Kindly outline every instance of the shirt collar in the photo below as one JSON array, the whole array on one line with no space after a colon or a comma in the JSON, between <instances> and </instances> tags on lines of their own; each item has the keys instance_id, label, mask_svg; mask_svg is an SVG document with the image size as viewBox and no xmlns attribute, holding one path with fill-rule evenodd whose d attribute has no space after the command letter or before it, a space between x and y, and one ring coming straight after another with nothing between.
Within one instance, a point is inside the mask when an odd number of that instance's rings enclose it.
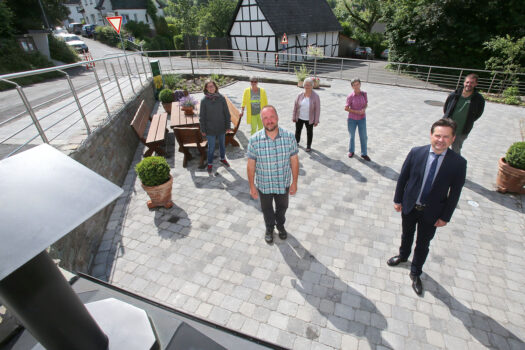
<instances>
[{"instance_id":1,"label":"shirt collar","mask_svg":"<svg viewBox=\"0 0 525 350\"><path fill-rule=\"evenodd\" d=\"M267 130L263 128L263 138L265 138L272 139L267 135L266 131ZM275 139L280 138L281 136L281 129L278 125L277 129L278 127L278 133Z\"/></svg>"}]
</instances>

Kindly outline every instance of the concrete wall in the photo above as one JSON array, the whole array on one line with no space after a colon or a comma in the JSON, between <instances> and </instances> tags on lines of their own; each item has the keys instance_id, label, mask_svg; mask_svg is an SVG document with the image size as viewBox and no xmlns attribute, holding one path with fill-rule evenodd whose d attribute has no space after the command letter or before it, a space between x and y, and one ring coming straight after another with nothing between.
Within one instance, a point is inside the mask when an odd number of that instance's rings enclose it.
<instances>
[{"instance_id":1,"label":"concrete wall","mask_svg":"<svg viewBox=\"0 0 525 350\"><path fill-rule=\"evenodd\" d=\"M155 102L151 83L144 88L136 99L130 102L102 126L96 129L83 143L79 148L69 154L69 156L117 185L121 186L129 169L139 142L138 138L130 126L131 121L143 98L151 111ZM51 248L51 256L56 259L61 259L60 266L70 271L89 272L93 260L96 254L114 204L111 204L57 242ZM84 191L90 191L87 187Z\"/></svg>"}]
</instances>

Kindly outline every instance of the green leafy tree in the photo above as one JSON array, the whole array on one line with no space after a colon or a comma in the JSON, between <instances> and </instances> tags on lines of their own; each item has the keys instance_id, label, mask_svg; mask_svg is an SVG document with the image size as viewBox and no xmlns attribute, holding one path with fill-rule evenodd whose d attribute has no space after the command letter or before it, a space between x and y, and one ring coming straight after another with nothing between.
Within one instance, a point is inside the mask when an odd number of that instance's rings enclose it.
<instances>
[{"instance_id":1,"label":"green leafy tree","mask_svg":"<svg viewBox=\"0 0 525 350\"><path fill-rule=\"evenodd\" d=\"M391 61L448 66L479 68L484 68L487 54L483 47L483 43L492 37L499 35L523 36L525 29L525 16L522 1L510 0L485 0L469 1L447 0L384 0L382 9L387 27L386 31L389 43Z\"/></svg>"},{"instance_id":2,"label":"green leafy tree","mask_svg":"<svg viewBox=\"0 0 525 350\"><path fill-rule=\"evenodd\" d=\"M0 38L7 39L12 38L13 36L14 30L12 26L12 20L13 14L5 2L1 1L0 2Z\"/></svg>"},{"instance_id":3,"label":"green leafy tree","mask_svg":"<svg viewBox=\"0 0 525 350\"><path fill-rule=\"evenodd\" d=\"M509 35L503 36L497 36L486 42L483 45L486 50L490 52L491 56L488 60L485 61L485 68L489 70L498 71L502 71L506 73L525 73L525 36L518 39L514 39Z\"/></svg>"},{"instance_id":4,"label":"green leafy tree","mask_svg":"<svg viewBox=\"0 0 525 350\"><path fill-rule=\"evenodd\" d=\"M13 26L16 33L25 33L30 29L41 29L45 27L46 20L45 22L38 0L4 0L3 2L10 8L14 15L13 18ZM68 17L69 11L63 4L63 0L40 0L47 20L50 26L60 25L62 21Z\"/></svg>"},{"instance_id":5,"label":"green leafy tree","mask_svg":"<svg viewBox=\"0 0 525 350\"><path fill-rule=\"evenodd\" d=\"M359 28L366 33L371 33L372 28L382 17L381 0L340 0L336 7L336 15L341 19L348 21L354 26Z\"/></svg>"},{"instance_id":6,"label":"green leafy tree","mask_svg":"<svg viewBox=\"0 0 525 350\"><path fill-rule=\"evenodd\" d=\"M227 35L227 31L232 21L233 14L236 6L236 0L210 0L207 4L201 7L199 11L199 31L202 36L224 37Z\"/></svg>"}]
</instances>

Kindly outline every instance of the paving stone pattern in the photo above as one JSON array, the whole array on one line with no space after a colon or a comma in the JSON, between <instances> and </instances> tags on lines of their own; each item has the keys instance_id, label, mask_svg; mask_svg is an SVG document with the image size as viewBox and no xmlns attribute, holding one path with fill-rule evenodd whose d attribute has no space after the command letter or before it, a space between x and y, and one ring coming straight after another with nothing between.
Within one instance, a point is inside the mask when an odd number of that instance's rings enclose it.
<instances>
[{"instance_id":1,"label":"paving stone pattern","mask_svg":"<svg viewBox=\"0 0 525 350\"><path fill-rule=\"evenodd\" d=\"M147 196L134 173L133 166L140 160L143 148L139 147L123 187L125 192L117 201L95 261L94 275L144 296L236 330L294 349L525 349L525 263L523 259L525 223L522 196L494 192L498 160L513 141L520 140L519 119L523 117L523 108L487 103L484 114L465 143L463 153L468 161L467 182L451 223L437 231L422 277L425 293L419 298L411 289L408 263L392 269L385 261L397 251L400 243L401 219L392 206L395 183L403 161L411 147L429 143L430 124L442 116L441 102L445 100L447 93L370 84L362 84L369 97L367 116L369 162L347 156L349 140L344 109L345 97L350 91L349 82L334 80L327 82L332 86L318 90L322 104L320 125L315 128L312 153L304 153L305 139L300 142L300 173L298 191L290 200L286 226L290 236L284 242L276 237L274 245L264 243L264 224L259 202L250 199L246 171L246 150L250 127L244 122L236 135L242 146L226 148L231 168L220 166L216 157L212 176L198 166L198 161L193 159L185 170L172 135L168 146L173 178L173 208L149 210L146 206ZM279 112L281 126L294 131L291 115L294 100L300 89L294 86L260 83L267 90L269 101ZM234 84L220 90L239 105L246 82Z\"/></svg>"}]
</instances>

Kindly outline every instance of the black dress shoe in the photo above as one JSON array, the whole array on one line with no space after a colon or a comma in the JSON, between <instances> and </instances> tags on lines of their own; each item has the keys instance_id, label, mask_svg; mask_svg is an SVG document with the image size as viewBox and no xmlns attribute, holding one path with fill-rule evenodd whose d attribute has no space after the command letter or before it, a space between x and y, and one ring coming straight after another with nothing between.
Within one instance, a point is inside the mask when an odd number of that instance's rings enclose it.
<instances>
[{"instance_id":1,"label":"black dress shoe","mask_svg":"<svg viewBox=\"0 0 525 350\"><path fill-rule=\"evenodd\" d=\"M423 291L422 281L421 280L419 276L417 276L410 274L410 277L412 281L412 287L415 292L417 295L421 295Z\"/></svg>"},{"instance_id":2,"label":"black dress shoe","mask_svg":"<svg viewBox=\"0 0 525 350\"><path fill-rule=\"evenodd\" d=\"M398 256L391 257L387 262L388 265L391 266L396 266L403 262L405 262L408 260L406 259L400 258L402 257L398 255Z\"/></svg>"},{"instance_id":3,"label":"black dress shoe","mask_svg":"<svg viewBox=\"0 0 525 350\"><path fill-rule=\"evenodd\" d=\"M265 237L266 244L267 243L269 244L273 243L273 229L271 230L266 230Z\"/></svg>"}]
</instances>

